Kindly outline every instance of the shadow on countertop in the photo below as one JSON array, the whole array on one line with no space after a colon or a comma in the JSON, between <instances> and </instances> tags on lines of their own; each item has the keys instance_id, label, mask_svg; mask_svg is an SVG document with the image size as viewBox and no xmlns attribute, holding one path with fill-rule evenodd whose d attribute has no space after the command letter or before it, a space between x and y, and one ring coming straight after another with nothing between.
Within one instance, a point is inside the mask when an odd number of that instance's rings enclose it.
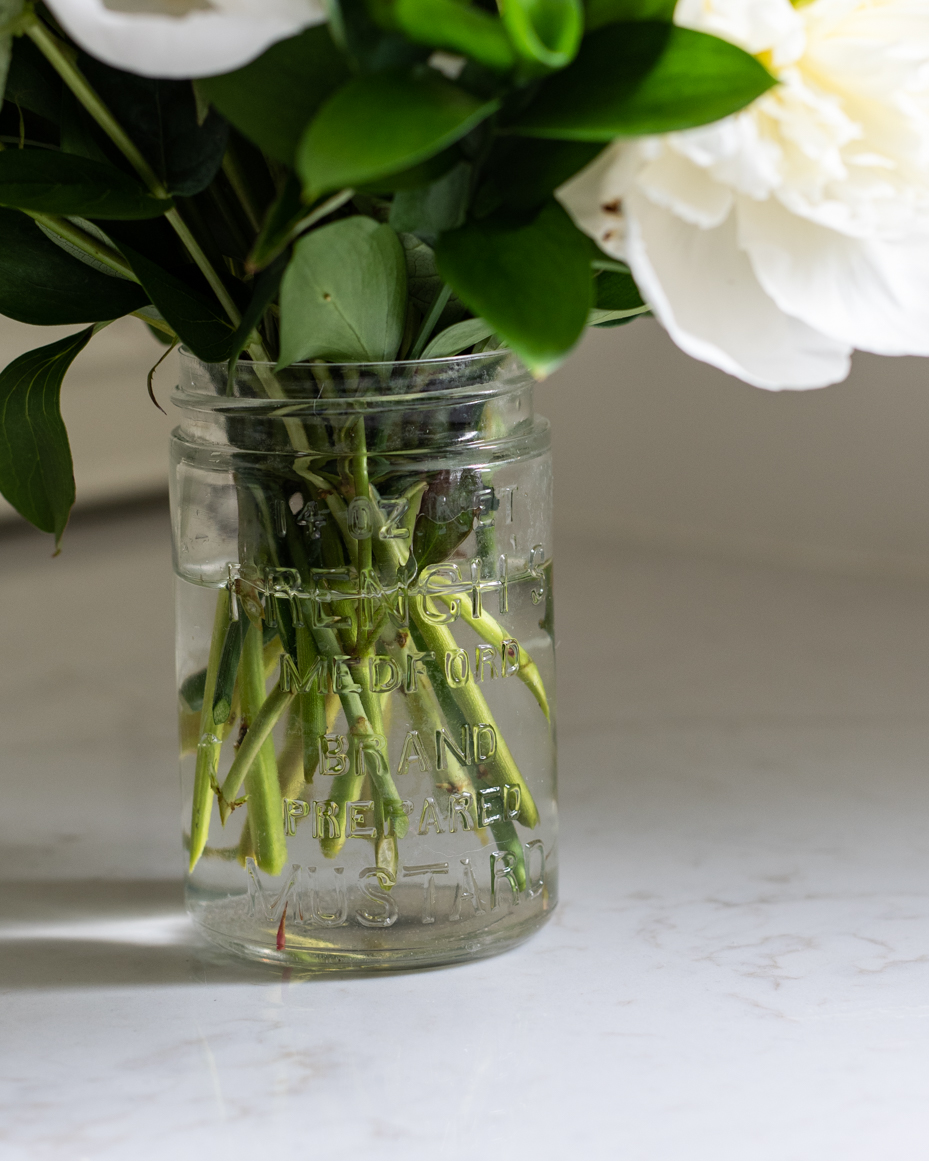
<instances>
[{"instance_id":1,"label":"shadow on countertop","mask_svg":"<svg viewBox=\"0 0 929 1161\"><path fill-rule=\"evenodd\" d=\"M275 966L239 961L208 945L198 934L184 911L182 884L178 881L149 880L137 881L65 880L60 881L0 883L0 994L15 990L38 991L45 990L245 983L267 984L295 978L297 972Z\"/></svg>"}]
</instances>

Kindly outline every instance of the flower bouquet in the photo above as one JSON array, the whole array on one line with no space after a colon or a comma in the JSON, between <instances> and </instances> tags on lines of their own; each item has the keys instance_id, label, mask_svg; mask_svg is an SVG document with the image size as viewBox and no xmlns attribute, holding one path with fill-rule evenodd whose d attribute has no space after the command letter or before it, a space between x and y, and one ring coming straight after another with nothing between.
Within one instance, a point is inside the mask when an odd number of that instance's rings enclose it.
<instances>
[{"instance_id":1,"label":"flower bouquet","mask_svg":"<svg viewBox=\"0 0 929 1161\"><path fill-rule=\"evenodd\" d=\"M103 326L131 314L182 356L172 478L179 611L178 686L191 906L205 932L248 955L330 967L439 963L503 949L536 929L555 903L552 569L546 424L532 413L532 383L563 363L588 326L618 327L651 313L686 352L762 388L812 388L844 379L853 347L884 354L929 354L929 4L916 0L500 0L288 0L107 6L100 0L0 0L0 312L29 324L82 326L72 335L19 358L0 373L0 490L25 518L60 541L75 497L70 454L58 402L67 368Z\"/></svg>"}]
</instances>

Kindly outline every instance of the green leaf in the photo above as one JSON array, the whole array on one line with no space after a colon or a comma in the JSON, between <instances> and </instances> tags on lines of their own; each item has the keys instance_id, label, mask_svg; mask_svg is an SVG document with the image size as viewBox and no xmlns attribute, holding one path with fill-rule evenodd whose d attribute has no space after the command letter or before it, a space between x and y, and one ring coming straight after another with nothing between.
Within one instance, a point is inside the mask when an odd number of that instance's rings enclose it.
<instances>
[{"instance_id":1,"label":"green leaf","mask_svg":"<svg viewBox=\"0 0 929 1161\"><path fill-rule=\"evenodd\" d=\"M65 250L45 236L33 220L18 212L0 209L0 314L32 325L63 325L111 320L136 310L149 300L138 284L104 274L70 256Z\"/></svg>"},{"instance_id":2,"label":"green leaf","mask_svg":"<svg viewBox=\"0 0 929 1161\"><path fill-rule=\"evenodd\" d=\"M645 305L633 278L630 274L604 271L597 276L594 283L595 305L599 310L616 311L637 310Z\"/></svg>"},{"instance_id":3,"label":"green leaf","mask_svg":"<svg viewBox=\"0 0 929 1161\"><path fill-rule=\"evenodd\" d=\"M580 0L501 0L501 15L509 36L519 55L526 62L547 69L561 69L567 66L577 53L584 30L584 15Z\"/></svg>"},{"instance_id":4,"label":"green leaf","mask_svg":"<svg viewBox=\"0 0 929 1161\"><path fill-rule=\"evenodd\" d=\"M192 196L206 188L219 171L228 141L228 123L215 111L201 124L198 118L196 99L190 82L143 77L116 69L81 52L78 64L88 80L119 120L151 165L170 193L179 196Z\"/></svg>"},{"instance_id":5,"label":"green leaf","mask_svg":"<svg viewBox=\"0 0 929 1161\"><path fill-rule=\"evenodd\" d=\"M427 240L434 241L438 234L462 225L465 219L471 179L472 168L468 163L460 162L440 179L432 183L415 189L400 191L395 195L391 206L389 222L397 231L417 234Z\"/></svg>"},{"instance_id":6,"label":"green leaf","mask_svg":"<svg viewBox=\"0 0 929 1161\"><path fill-rule=\"evenodd\" d=\"M516 62L516 55L501 19L486 12L455 0L397 0L392 12L393 20L412 41L464 55L496 71L505 72L513 68Z\"/></svg>"},{"instance_id":7,"label":"green leaf","mask_svg":"<svg viewBox=\"0 0 929 1161\"><path fill-rule=\"evenodd\" d=\"M466 319L447 328L434 338L423 351L421 358L425 359L436 358L449 358L458 354L493 334L493 328L482 319Z\"/></svg>"},{"instance_id":8,"label":"green leaf","mask_svg":"<svg viewBox=\"0 0 929 1161\"><path fill-rule=\"evenodd\" d=\"M75 357L87 344L97 328L92 327L21 356L0 372L0 491L17 511L41 531L53 533L58 544L65 528L75 496L72 462L67 434L60 412L60 391L63 379Z\"/></svg>"},{"instance_id":9,"label":"green leaf","mask_svg":"<svg viewBox=\"0 0 929 1161\"><path fill-rule=\"evenodd\" d=\"M197 357L206 362L217 363L228 361L236 348L237 332L220 308L181 280L121 242L120 249L154 305L178 336Z\"/></svg>"},{"instance_id":10,"label":"green leaf","mask_svg":"<svg viewBox=\"0 0 929 1161\"><path fill-rule=\"evenodd\" d=\"M197 87L237 129L265 152L289 165L293 164L298 144L307 125L325 99L349 77L346 60L337 50L326 26L316 26L274 45L253 62L231 73L198 80Z\"/></svg>"},{"instance_id":11,"label":"green leaf","mask_svg":"<svg viewBox=\"0 0 929 1161\"><path fill-rule=\"evenodd\" d=\"M22 35L14 42L5 95L7 100L56 124L60 113L62 89L61 79L30 40Z\"/></svg>"},{"instance_id":12,"label":"green leaf","mask_svg":"<svg viewBox=\"0 0 929 1161\"><path fill-rule=\"evenodd\" d=\"M3 101L7 79L11 63L13 47L13 29L23 10L23 0L0 0L0 105Z\"/></svg>"},{"instance_id":13,"label":"green leaf","mask_svg":"<svg viewBox=\"0 0 929 1161\"><path fill-rule=\"evenodd\" d=\"M470 223L441 237L436 249L439 271L473 313L484 319L538 378L547 375L561 363L582 334L592 300L589 244L559 204L552 200L526 225L498 217Z\"/></svg>"},{"instance_id":14,"label":"green leaf","mask_svg":"<svg viewBox=\"0 0 929 1161\"><path fill-rule=\"evenodd\" d=\"M28 211L96 219L117 219L130 220L158 217L171 208L171 201L153 198L141 184L114 167L71 154L42 149L11 149L0 152L0 205Z\"/></svg>"},{"instance_id":15,"label":"green leaf","mask_svg":"<svg viewBox=\"0 0 929 1161\"><path fill-rule=\"evenodd\" d=\"M587 0L586 19L586 28L589 33L609 23L641 21L657 21L667 23L672 23L677 0Z\"/></svg>"},{"instance_id":16,"label":"green leaf","mask_svg":"<svg viewBox=\"0 0 929 1161\"><path fill-rule=\"evenodd\" d=\"M255 280L250 301L243 313L241 322L233 338L233 349L229 356L231 360L237 359L248 343L250 337L278 292L287 261L285 254L281 254L268 267L263 270Z\"/></svg>"},{"instance_id":17,"label":"green leaf","mask_svg":"<svg viewBox=\"0 0 929 1161\"><path fill-rule=\"evenodd\" d=\"M557 188L591 162L604 147L598 143L504 136L497 139L484 169L484 180L475 197L473 211L476 217L483 217L504 205L520 210L533 210L542 205Z\"/></svg>"},{"instance_id":18,"label":"green leaf","mask_svg":"<svg viewBox=\"0 0 929 1161\"><path fill-rule=\"evenodd\" d=\"M480 474L471 470L459 472L441 472L433 476L429 487L423 497L413 532L411 558L419 570L432 564L447 560L472 531L479 509L475 504L475 496L482 486Z\"/></svg>"},{"instance_id":19,"label":"green leaf","mask_svg":"<svg viewBox=\"0 0 929 1161\"><path fill-rule=\"evenodd\" d=\"M483 102L436 74L411 75L393 71L360 76L351 81L324 104L304 135L298 152L297 165L307 196L312 200L328 192L375 181L423 162L457 141L497 109L498 100Z\"/></svg>"},{"instance_id":20,"label":"green leaf","mask_svg":"<svg viewBox=\"0 0 929 1161\"><path fill-rule=\"evenodd\" d=\"M777 83L757 60L736 46L707 34L665 24L643 22L612 24L587 37L573 65L543 82L535 99L509 128L520 134L604 143L618 136L666 133L716 121L741 109Z\"/></svg>"},{"instance_id":21,"label":"green leaf","mask_svg":"<svg viewBox=\"0 0 929 1161\"><path fill-rule=\"evenodd\" d=\"M407 299L406 265L403 248L394 230L367 217L355 215L310 232L297 242L281 286L281 352L279 368L304 359L377 362L394 360L402 338Z\"/></svg>"}]
</instances>

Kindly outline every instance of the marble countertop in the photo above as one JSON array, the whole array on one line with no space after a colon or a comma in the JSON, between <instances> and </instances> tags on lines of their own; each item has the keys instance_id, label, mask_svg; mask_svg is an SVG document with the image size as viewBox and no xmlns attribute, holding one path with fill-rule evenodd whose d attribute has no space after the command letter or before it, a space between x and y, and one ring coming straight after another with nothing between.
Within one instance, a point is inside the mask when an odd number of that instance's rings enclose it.
<instances>
[{"instance_id":1,"label":"marble countertop","mask_svg":"<svg viewBox=\"0 0 929 1161\"><path fill-rule=\"evenodd\" d=\"M0 603L4 618L0 784L0 992L2 996L0 1157L7 1161L132 1161L292 1156L381 1161L474 1161L485 1156L621 1158L625 1161L867 1161L923 1155L929 1122L929 585L842 577L579 543L559 545L560 725L563 819L561 904L549 926L515 952L471 965L407 975L308 979L230 961L196 941L180 907L172 715L170 579L164 514L140 509L129 518L77 524L55 562L45 541L27 534L0 542Z\"/></svg>"}]
</instances>

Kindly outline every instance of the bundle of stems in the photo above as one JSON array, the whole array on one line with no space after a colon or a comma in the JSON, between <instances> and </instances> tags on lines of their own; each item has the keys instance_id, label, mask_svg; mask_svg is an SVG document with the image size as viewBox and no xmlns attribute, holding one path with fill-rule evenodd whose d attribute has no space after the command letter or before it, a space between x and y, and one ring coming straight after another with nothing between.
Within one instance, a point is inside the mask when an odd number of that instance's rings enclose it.
<instances>
[{"instance_id":1,"label":"bundle of stems","mask_svg":"<svg viewBox=\"0 0 929 1161\"><path fill-rule=\"evenodd\" d=\"M550 706L540 673L530 655L489 612L432 583L427 595L417 583L426 569L452 558L479 521L473 498L490 480L490 472L412 472L383 448L392 437L415 449L436 433L435 410L424 432L414 410L386 423L355 394L364 375L348 388L333 365L313 365L328 402L338 401L331 414L305 415L307 405L277 408L287 428L288 453L237 469L239 574L218 592L207 667L182 685L203 690L195 733L196 759L189 847L191 871L206 850L215 798L221 825L239 808L248 812L235 853L275 876L287 862L287 804L311 798L325 740L341 712L349 745L338 772L324 781L329 813L318 839L324 856L335 858L346 840L348 803L373 800L375 864L392 880L398 865L398 842L408 829L407 806L392 776L386 745L391 697L403 697L405 718L423 739L489 727L496 741L492 752L472 770L447 751L443 769L429 762L437 790L476 805L479 792L496 790L513 808L487 826L498 849L511 852L520 887L525 887L525 865L516 823L532 829L540 820L533 796L477 682L448 683L442 660L461 646L447 621L453 605L461 623L502 658L509 646L515 669L548 719ZM397 672L414 678L392 693L378 691L376 679L378 658L390 658ZM495 560L494 529L480 527L478 545L483 562ZM401 497L403 518L388 530L382 496ZM244 448L251 440L247 422L226 419L231 439ZM361 498L371 521L366 528L353 528L349 507ZM223 743L235 736L235 756L222 779L218 767ZM269 574L287 577L286 591L276 595L258 579ZM451 401L440 410L439 428L454 429L456 409ZM266 392L269 375L248 367L248 382ZM321 601L313 577L326 569L329 592ZM272 731L286 721L281 748L276 753ZM309 535L300 513L316 512ZM420 386L427 390L435 386L424 366ZM275 399L288 388L275 378ZM445 519L432 520L437 506Z\"/></svg>"}]
</instances>

